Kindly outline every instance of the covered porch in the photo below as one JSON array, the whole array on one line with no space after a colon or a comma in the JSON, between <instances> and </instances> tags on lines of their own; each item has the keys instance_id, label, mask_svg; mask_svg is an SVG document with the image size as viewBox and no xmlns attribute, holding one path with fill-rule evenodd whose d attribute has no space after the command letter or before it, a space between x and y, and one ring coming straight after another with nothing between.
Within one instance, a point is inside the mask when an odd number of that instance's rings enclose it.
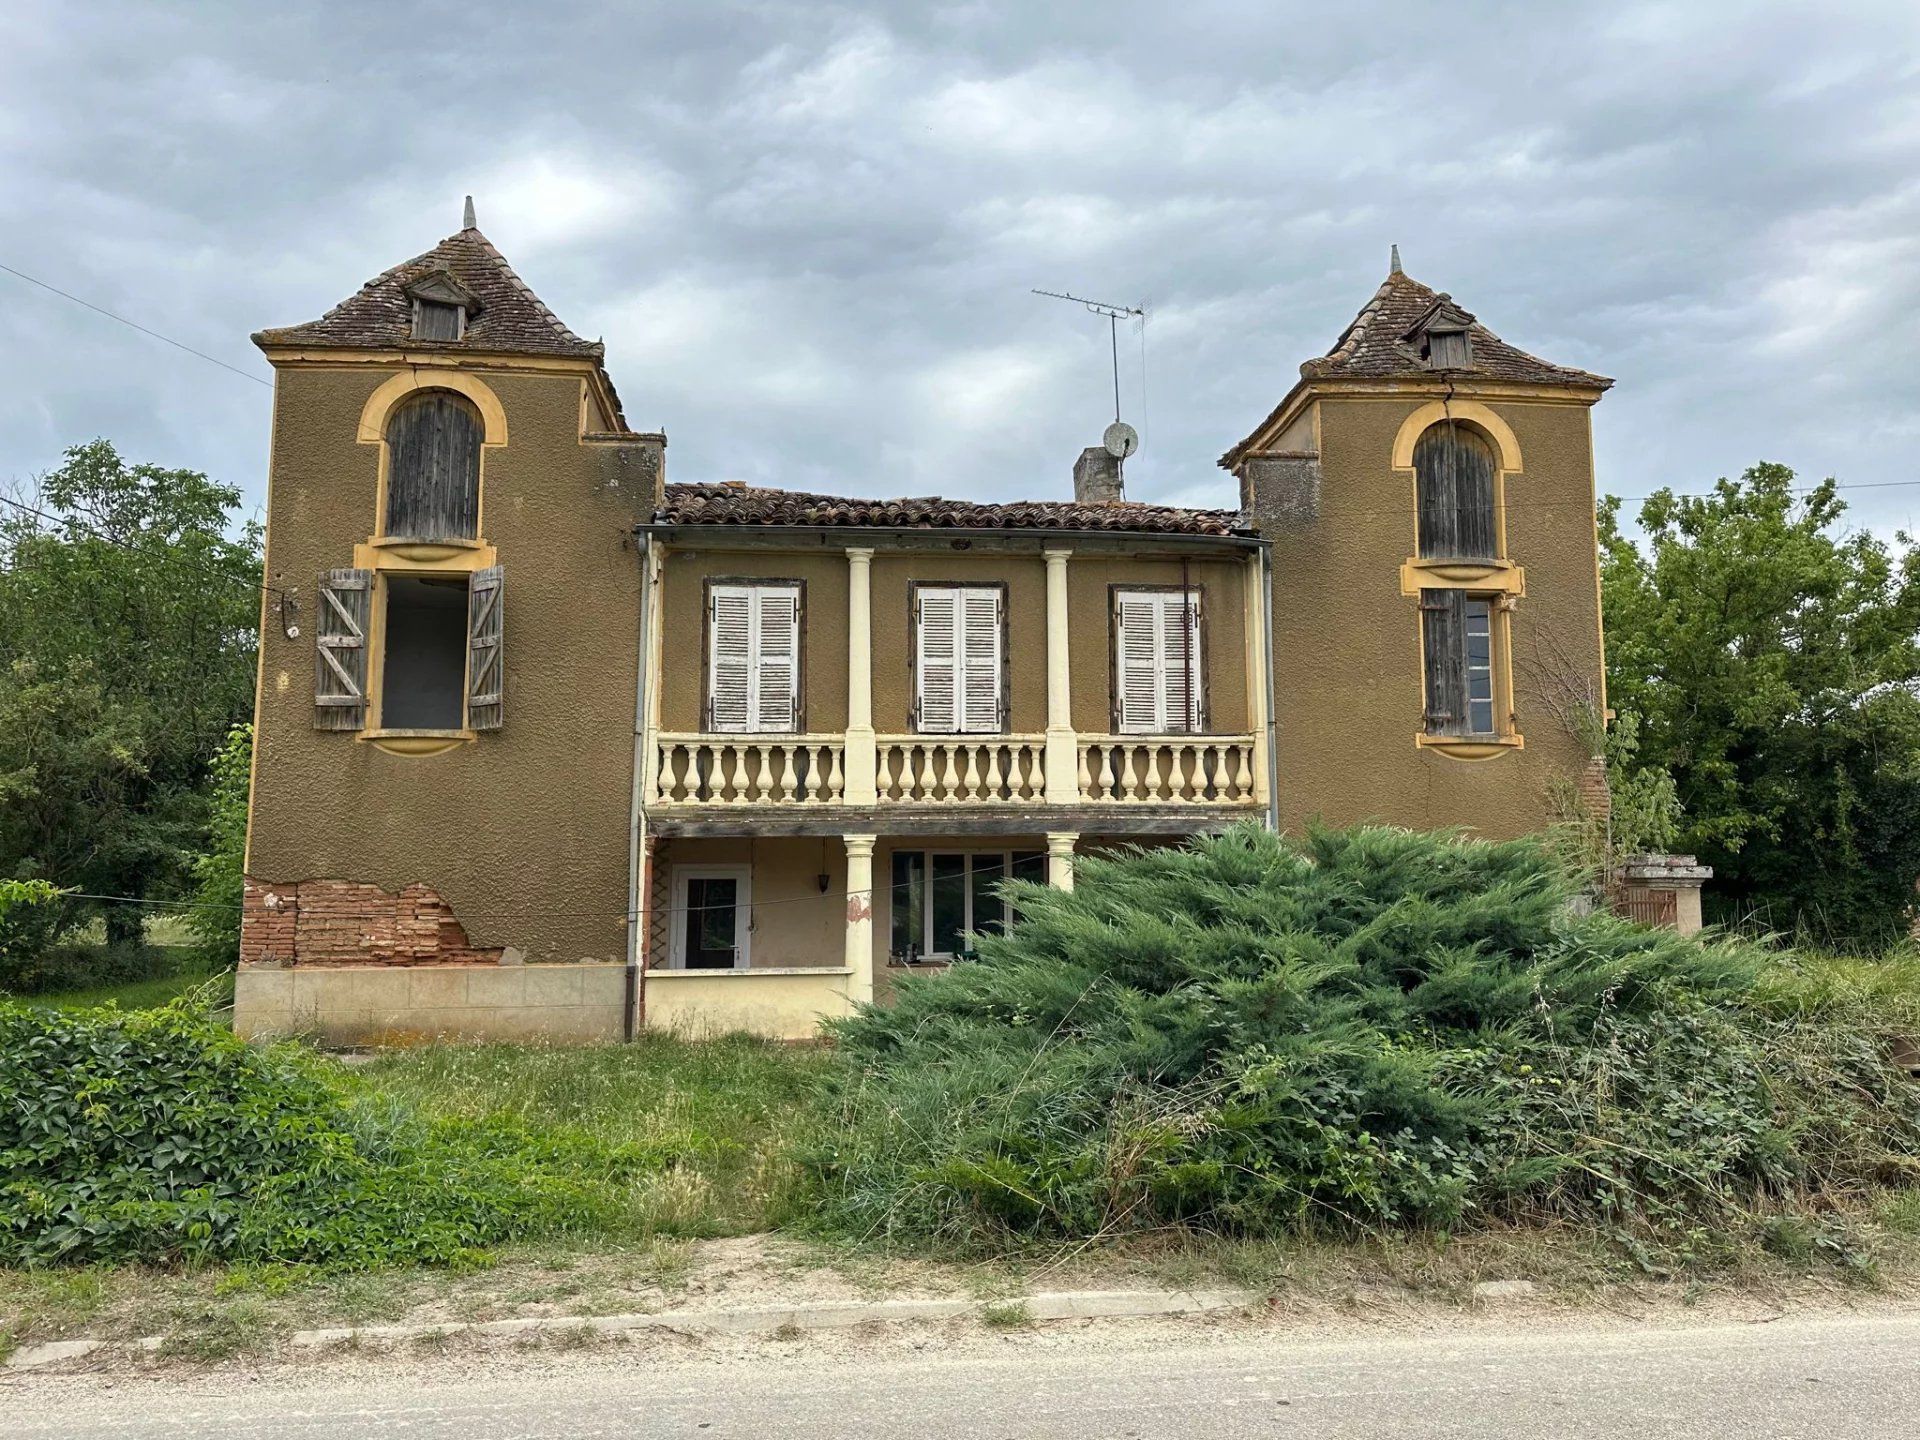
<instances>
[{"instance_id":1,"label":"covered porch","mask_svg":"<svg viewBox=\"0 0 1920 1440\"><path fill-rule=\"evenodd\" d=\"M730 834L656 834L648 837L644 961L636 1004L644 1029L702 1037L742 1031L776 1039L811 1039L823 1019L845 1016L859 1003L885 998L899 976L937 970L972 957L976 936L1002 928L1011 918L997 886L1008 877L1072 888L1075 854L1141 837L1073 832L956 833L950 816L944 829L929 826L913 833Z\"/></svg>"}]
</instances>

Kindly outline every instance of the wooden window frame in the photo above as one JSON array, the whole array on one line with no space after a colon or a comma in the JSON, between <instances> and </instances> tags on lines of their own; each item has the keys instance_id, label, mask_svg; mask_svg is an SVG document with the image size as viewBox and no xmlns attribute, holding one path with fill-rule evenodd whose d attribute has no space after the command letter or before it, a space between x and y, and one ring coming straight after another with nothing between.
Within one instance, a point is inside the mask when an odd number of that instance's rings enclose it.
<instances>
[{"instance_id":1,"label":"wooden window frame","mask_svg":"<svg viewBox=\"0 0 1920 1440\"><path fill-rule=\"evenodd\" d=\"M1464 595L1465 602L1481 601L1488 606L1493 730L1487 733L1447 733L1428 730L1426 717L1430 712L1426 638L1427 617L1423 605L1417 612L1416 645L1422 724L1415 736L1416 747L1461 760L1488 760L1525 748L1525 740L1517 721L1513 680L1512 645L1513 596L1505 592L1474 587L1437 585L1426 587ZM1465 644L1466 632L1463 617L1461 640Z\"/></svg>"},{"instance_id":2,"label":"wooden window frame","mask_svg":"<svg viewBox=\"0 0 1920 1440\"><path fill-rule=\"evenodd\" d=\"M701 687L700 717L702 734L771 736L807 734L808 615L807 584L805 579L754 575L703 576L699 625L701 637L700 665ZM786 731L749 730L723 731L713 729L712 592L715 586L788 588L797 590L794 719L793 729Z\"/></svg>"},{"instance_id":3,"label":"wooden window frame","mask_svg":"<svg viewBox=\"0 0 1920 1440\"><path fill-rule=\"evenodd\" d=\"M671 866L669 890L670 918L667 963L663 968L694 973L737 973L751 968L752 912L752 865L744 863L682 863ZM736 958L732 969L689 969L684 956L689 911L686 882L694 878L731 878L737 880L736 903Z\"/></svg>"},{"instance_id":4,"label":"wooden window frame","mask_svg":"<svg viewBox=\"0 0 1920 1440\"><path fill-rule=\"evenodd\" d=\"M459 550L485 549L485 471L492 427L487 410L474 395L444 384L431 383L407 391L391 405L380 419L375 527L370 541L375 546L415 551L431 560ZM437 394L455 397L470 408L476 428L476 452L473 536L429 539L393 533L389 528L393 485L393 446L390 438L393 425L407 409Z\"/></svg>"},{"instance_id":5,"label":"wooden window frame","mask_svg":"<svg viewBox=\"0 0 1920 1440\"><path fill-rule=\"evenodd\" d=\"M988 581L910 580L907 587L908 732L917 735L964 737L1009 734L1012 711L1010 635L1010 587L1006 580ZM998 727L991 731L930 731L922 728L920 711L919 656L919 596L922 589L989 590L998 591L1000 677L999 686Z\"/></svg>"},{"instance_id":6,"label":"wooden window frame","mask_svg":"<svg viewBox=\"0 0 1920 1440\"><path fill-rule=\"evenodd\" d=\"M974 933L972 926L974 900L973 885L975 859L982 856L997 857L1000 862L999 880L1012 878L1016 856L1033 856L1042 862L1044 876L1045 847L1032 845L970 846L946 844L903 844L890 851L887 859L888 909L886 932L888 965L909 968L953 963L960 955L923 949L918 960L906 962L903 953L892 950L895 910L900 901L892 882L895 855L918 855L922 862L922 910L916 927L923 943L931 938L932 915L933 857L937 855L956 855L965 857L965 933ZM1003 928L1009 918L1003 907Z\"/></svg>"},{"instance_id":7,"label":"wooden window frame","mask_svg":"<svg viewBox=\"0 0 1920 1440\"><path fill-rule=\"evenodd\" d=\"M1210 676L1211 665L1208 585L1197 580L1186 583L1147 583L1111 582L1108 587L1109 646L1109 735L1143 735L1148 732L1122 732L1120 693L1121 653L1120 595L1127 593L1187 593L1195 597L1195 665L1198 681L1198 723L1192 730L1160 733L1202 736L1213 734Z\"/></svg>"}]
</instances>

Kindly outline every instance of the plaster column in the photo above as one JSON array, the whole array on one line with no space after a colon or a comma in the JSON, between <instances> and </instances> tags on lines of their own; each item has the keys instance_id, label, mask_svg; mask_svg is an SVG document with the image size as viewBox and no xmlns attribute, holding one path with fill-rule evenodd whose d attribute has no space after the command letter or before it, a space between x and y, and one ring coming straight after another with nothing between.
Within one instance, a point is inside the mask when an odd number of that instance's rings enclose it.
<instances>
[{"instance_id":1,"label":"plaster column","mask_svg":"<svg viewBox=\"0 0 1920 1440\"><path fill-rule=\"evenodd\" d=\"M849 564L848 719L844 743L844 803L871 806L877 803L877 767L875 733L872 725L870 563L874 551L870 548L849 548L846 552Z\"/></svg>"},{"instance_id":2,"label":"plaster column","mask_svg":"<svg viewBox=\"0 0 1920 1440\"><path fill-rule=\"evenodd\" d=\"M870 834L851 834L843 837L847 860L845 942L844 963L851 971L846 985L850 1004L871 1003L874 995L873 906L873 854L876 836Z\"/></svg>"},{"instance_id":3,"label":"plaster column","mask_svg":"<svg viewBox=\"0 0 1920 1440\"><path fill-rule=\"evenodd\" d=\"M1074 889L1074 853L1078 835L1072 832L1050 832L1046 834L1047 852L1047 872L1048 882L1052 887L1068 891Z\"/></svg>"},{"instance_id":4,"label":"plaster column","mask_svg":"<svg viewBox=\"0 0 1920 1440\"><path fill-rule=\"evenodd\" d=\"M1251 755L1254 800L1265 810L1270 810L1270 785L1268 714L1271 656L1265 631L1265 577L1259 551L1248 557L1244 581L1246 601L1244 609L1248 653L1246 670L1249 689L1248 720L1253 739Z\"/></svg>"},{"instance_id":5,"label":"plaster column","mask_svg":"<svg viewBox=\"0 0 1920 1440\"><path fill-rule=\"evenodd\" d=\"M1072 721L1067 572L1070 549L1049 547L1043 551L1046 566L1047 688L1047 725L1045 737L1044 800L1048 805L1072 805L1081 802L1078 773L1078 742Z\"/></svg>"}]
</instances>

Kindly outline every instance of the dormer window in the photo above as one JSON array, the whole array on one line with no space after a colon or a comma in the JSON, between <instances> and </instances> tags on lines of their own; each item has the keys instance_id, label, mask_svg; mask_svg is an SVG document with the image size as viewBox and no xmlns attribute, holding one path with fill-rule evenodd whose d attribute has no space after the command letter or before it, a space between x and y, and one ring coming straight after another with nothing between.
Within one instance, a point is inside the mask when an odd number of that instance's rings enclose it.
<instances>
[{"instance_id":1,"label":"dormer window","mask_svg":"<svg viewBox=\"0 0 1920 1440\"><path fill-rule=\"evenodd\" d=\"M406 292L412 303L412 339L432 341L459 341L465 338L469 321L480 310L476 298L447 271L436 271L406 287Z\"/></svg>"},{"instance_id":2,"label":"dormer window","mask_svg":"<svg viewBox=\"0 0 1920 1440\"><path fill-rule=\"evenodd\" d=\"M1466 330L1443 330L1435 329L1427 332L1423 358L1430 369L1468 368L1472 362L1470 338Z\"/></svg>"},{"instance_id":3,"label":"dormer window","mask_svg":"<svg viewBox=\"0 0 1920 1440\"><path fill-rule=\"evenodd\" d=\"M1470 330L1475 318L1442 295L1404 337L1404 343L1414 351L1425 368L1437 370L1469 368L1472 364L1472 346Z\"/></svg>"}]
</instances>

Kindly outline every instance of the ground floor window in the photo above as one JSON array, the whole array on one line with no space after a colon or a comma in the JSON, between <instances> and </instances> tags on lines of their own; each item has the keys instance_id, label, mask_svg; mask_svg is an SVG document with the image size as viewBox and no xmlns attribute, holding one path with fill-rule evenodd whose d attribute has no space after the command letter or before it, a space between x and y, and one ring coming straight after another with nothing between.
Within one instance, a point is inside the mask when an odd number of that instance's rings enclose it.
<instances>
[{"instance_id":1,"label":"ground floor window","mask_svg":"<svg viewBox=\"0 0 1920 1440\"><path fill-rule=\"evenodd\" d=\"M998 881L1010 878L1045 882L1047 857L1043 851L893 851L891 870L891 956L895 961L948 960L968 954L973 947L969 936L1004 927L1007 910L994 888Z\"/></svg>"},{"instance_id":2,"label":"ground floor window","mask_svg":"<svg viewBox=\"0 0 1920 1440\"><path fill-rule=\"evenodd\" d=\"M751 885L748 867L704 866L681 866L674 869L670 962L673 968L700 969L745 969L749 964Z\"/></svg>"},{"instance_id":3,"label":"ground floor window","mask_svg":"<svg viewBox=\"0 0 1920 1440\"><path fill-rule=\"evenodd\" d=\"M469 595L467 578L391 575L385 581L385 619L379 723L386 729L423 730L459 730L464 725L468 644Z\"/></svg>"}]
</instances>

